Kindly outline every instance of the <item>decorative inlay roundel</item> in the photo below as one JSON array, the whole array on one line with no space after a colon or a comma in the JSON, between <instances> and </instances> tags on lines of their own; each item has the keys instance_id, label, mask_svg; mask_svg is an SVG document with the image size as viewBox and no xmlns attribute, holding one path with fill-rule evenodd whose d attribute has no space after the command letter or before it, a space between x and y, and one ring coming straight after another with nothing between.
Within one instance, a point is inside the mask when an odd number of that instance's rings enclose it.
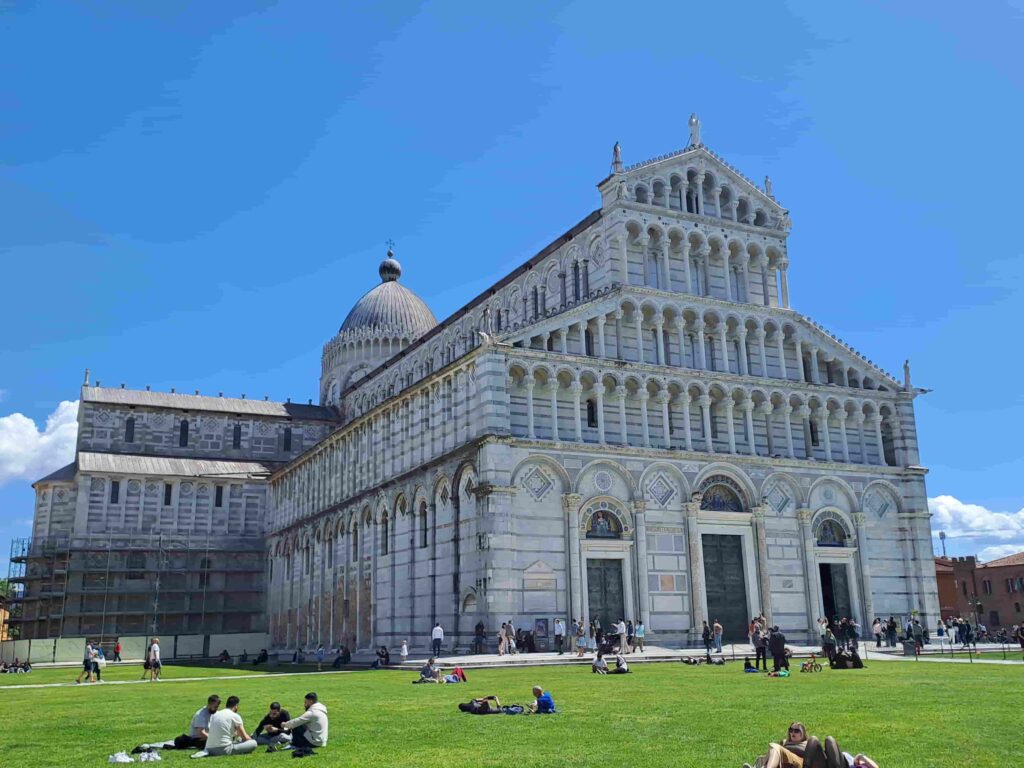
<instances>
[{"instance_id":1,"label":"decorative inlay roundel","mask_svg":"<svg viewBox=\"0 0 1024 768\"><path fill-rule=\"evenodd\" d=\"M164 422L164 415L160 414L156 414L150 417L154 427L161 427Z\"/></svg>"},{"instance_id":2,"label":"decorative inlay roundel","mask_svg":"<svg viewBox=\"0 0 1024 768\"><path fill-rule=\"evenodd\" d=\"M180 486L179 491L182 496L190 496L193 491L193 484L190 482L183 482Z\"/></svg>"},{"instance_id":3,"label":"decorative inlay roundel","mask_svg":"<svg viewBox=\"0 0 1024 768\"><path fill-rule=\"evenodd\" d=\"M823 490L823 498L828 501L834 501L835 497L835 493L834 489L830 486L826 486Z\"/></svg>"},{"instance_id":4,"label":"decorative inlay roundel","mask_svg":"<svg viewBox=\"0 0 1024 768\"><path fill-rule=\"evenodd\" d=\"M141 485L139 481L135 480L131 480L128 485L129 491L133 493L137 493L140 491Z\"/></svg>"},{"instance_id":5,"label":"decorative inlay roundel","mask_svg":"<svg viewBox=\"0 0 1024 768\"><path fill-rule=\"evenodd\" d=\"M594 482L597 489L603 492L607 492L611 489L613 481L610 473L604 470L601 470L596 473L594 477Z\"/></svg>"},{"instance_id":6,"label":"decorative inlay roundel","mask_svg":"<svg viewBox=\"0 0 1024 768\"><path fill-rule=\"evenodd\" d=\"M198 495L208 495L208 487L205 483L198 486Z\"/></svg>"},{"instance_id":7,"label":"decorative inlay roundel","mask_svg":"<svg viewBox=\"0 0 1024 768\"><path fill-rule=\"evenodd\" d=\"M537 467L532 467L526 474L523 479L523 486L537 501L541 500L551 489L554 485L553 481L544 471Z\"/></svg>"},{"instance_id":8,"label":"decorative inlay roundel","mask_svg":"<svg viewBox=\"0 0 1024 768\"><path fill-rule=\"evenodd\" d=\"M90 484L90 491L101 491L105 488L105 483L104 478L94 477Z\"/></svg>"}]
</instances>

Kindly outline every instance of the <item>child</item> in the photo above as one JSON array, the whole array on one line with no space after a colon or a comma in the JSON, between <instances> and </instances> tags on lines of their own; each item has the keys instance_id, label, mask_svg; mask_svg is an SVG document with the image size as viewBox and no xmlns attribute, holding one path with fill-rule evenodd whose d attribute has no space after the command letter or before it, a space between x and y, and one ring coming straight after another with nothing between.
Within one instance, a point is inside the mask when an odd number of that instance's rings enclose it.
<instances>
[{"instance_id":1,"label":"child","mask_svg":"<svg viewBox=\"0 0 1024 768\"><path fill-rule=\"evenodd\" d=\"M407 640L403 640L401 644L400 652L401 660L403 664L407 662L408 656L408 644Z\"/></svg>"}]
</instances>

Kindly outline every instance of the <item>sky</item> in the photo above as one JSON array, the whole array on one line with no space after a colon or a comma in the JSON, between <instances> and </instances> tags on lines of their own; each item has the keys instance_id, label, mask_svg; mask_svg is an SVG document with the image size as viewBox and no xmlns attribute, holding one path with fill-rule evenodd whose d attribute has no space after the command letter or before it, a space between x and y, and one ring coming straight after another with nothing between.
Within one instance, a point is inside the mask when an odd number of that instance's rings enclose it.
<instances>
[{"instance_id":1,"label":"sky","mask_svg":"<svg viewBox=\"0 0 1024 768\"><path fill-rule=\"evenodd\" d=\"M689 113L700 114L704 143L753 180L769 175L794 224L789 243L791 303L893 374L910 358L914 384L933 390L915 403L934 530L946 530L948 554L993 557L1024 549L1024 398L1017 335L1024 298L1023 247L1008 225L1020 221L1019 180L1024 174L1019 138L1024 108L1024 3L897 3L442 3L232 2L202 3L0 2L0 160L0 577L11 538L29 536L34 494L29 484L73 457L77 401L85 367L103 384L303 401L317 396L320 352L360 295L377 283L376 268L392 238L405 282L443 318L599 206L595 184L608 173L612 145L619 140L627 165L684 147Z\"/></svg>"}]
</instances>

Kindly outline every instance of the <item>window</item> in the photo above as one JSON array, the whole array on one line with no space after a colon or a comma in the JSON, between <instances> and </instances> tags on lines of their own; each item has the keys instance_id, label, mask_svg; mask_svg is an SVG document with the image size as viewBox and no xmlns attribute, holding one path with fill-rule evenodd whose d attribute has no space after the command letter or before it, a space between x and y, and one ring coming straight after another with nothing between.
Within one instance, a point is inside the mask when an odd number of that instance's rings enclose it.
<instances>
[{"instance_id":1,"label":"window","mask_svg":"<svg viewBox=\"0 0 1024 768\"><path fill-rule=\"evenodd\" d=\"M224 487L218 484L215 488L215 507L219 508L223 506L223 495Z\"/></svg>"},{"instance_id":2,"label":"window","mask_svg":"<svg viewBox=\"0 0 1024 768\"><path fill-rule=\"evenodd\" d=\"M586 413L587 421L587 426L591 428L597 428L598 424L597 408L596 399L588 399L586 402L587 415Z\"/></svg>"},{"instance_id":3,"label":"window","mask_svg":"<svg viewBox=\"0 0 1024 768\"><path fill-rule=\"evenodd\" d=\"M983 593L987 595L991 595L993 591L991 581L986 579L987 580L983 580L982 587L983 585Z\"/></svg>"},{"instance_id":4,"label":"window","mask_svg":"<svg viewBox=\"0 0 1024 768\"><path fill-rule=\"evenodd\" d=\"M284 429L283 444L283 448L284 452L290 452L292 449L292 431L291 427L287 427Z\"/></svg>"},{"instance_id":5,"label":"window","mask_svg":"<svg viewBox=\"0 0 1024 768\"><path fill-rule=\"evenodd\" d=\"M183 419L180 424L179 447L187 447L189 439L189 423L187 419Z\"/></svg>"},{"instance_id":6,"label":"window","mask_svg":"<svg viewBox=\"0 0 1024 768\"><path fill-rule=\"evenodd\" d=\"M354 524L352 530L352 535L351 537L352 541L351 545L352 551L352 557L353 561L358 560L359 556L358 543L358 526Z\"/></svg>"},{"instance_id":7,"label":"window","mask_svg":"<svg viewBox=\"0 0 1024 768\"><path fill-rule=\"evenodd\" d=\"M535 285L532 290L532 299L533 315L536 319L540 312L539 299L539 294L538 289Z\"/></svg>"},{"instance_id":8,"label":"window","mask_svg":"<svg viewBox=\"0 0 1024 768\"><path fill-rule=\"evenodd\" d=\"M307 575L311 572L311 551L308 545L304 547L303 554L303 565L304 573Z\"/></svg>"},{"instance_id":9,"label":"window","mask_svg":"<svg viewBox=\"0 0 1024 768\"><path fill-rule=\"evenodd\" d=\"M330 570L334 568L334 543L333 539L328 539L325 544L326 548L327 558L327 566Z\"/></svg>"},{"instance_id":10,"label":"window","mask_svg":"<svg viewBox=\"0 0 1024 768\"><path fill-rule=\"evenodd\" d=\"M584 329L584 353L589 356L594 356L594 350L593 337L589 329Z\"/></svg>"},{"instance_id":11,"label":"window","mask_svg":"<svg viewBox=\"0 0 1024 768\"><path fill-rule=\"evenodd\" d=\"M819 436L817 423L812 418L809 422L811 441L812 446L819 446Z\"/></svg>"},{"instance_id":12,"label":"window","mask_svg":"<svg viewBox=\"0 0 1024 768\"><path fill-rule=\"evenodd\" d=\"M715 351L715 345L712 338L709 336L704 339L706 350L706 357L707 369L712 371L717 370L717 367Z\"/></svg>"},{"instance_id":13,"label":"window","mask_svg":"<svg viewBox=\"0 0 1024 768\"><path fill-rule=\"evenodd\" d=\"M381 555L389 555L389 522L387 516L385 515L382 520L381 531Z\"/></svg>"},{"instance_id":14,"label":"window","mask_svg":"<svg viewBox=\"0 0 1024 768\"><path fill-rule=\"evenodd\" d=\"M427 548L428 543L427 509L425 504L421 504L420 513L420 548Z\"/></svg>"},{"instance_id":15,"label":"window","mask_svg":"<svg viewBox=\"0 0 1024 768\"><path fill-rule=\"evenodd\" d=\"M546 346L547 351L554 351L554 335L549 335L547 339Z\"/></svg>"},{"instance_id":16,"label":"window","mask_svg":"<svg viewBox=\"0 0 1024 768\"><path fill-rule=\"evenodd\" d=\"M715 413L719 410L715 404L709 405L709 413L712 439L718 439L719 435L718 421Z\"/></svg>"},{"instance_id":17,"label":"window","mask_svg":"<svg viewBox=\"0 0 1024 768\"><path fill-rule=\"evenodd\" d=\"M109 500L111 504L117 504L119 501L119 487L120 489L119 481L115 480L112 480L110 486L110 495Z\"/></svg>"},{"instance_id":18,"label":"window","mask_svg":"<svg viewBox=\"0 0 1024 768\"><path fill-rule=\"evenodd\" d=\"M144 553L138 552L130 552L127 557L127 567L128 571L125 577L130 580L141 580L145 578L146 564L146 558Z\"/></svg>"},{"instance_id":19,"label":"window","mask_svg":"<svg viewBox=\"0 0 1024 768\"><path fill-rule=\"evenodd\" d=\"M204 588L210 585L209 572L212 564L210 559L203 557L200 562L199 586Z\"/></svg>"},{"instance_id":20,"label":"window","mask_svg":"<svg viewBox=\"0 0 1024 768\"><path fill-rule=\"evenodd\" d=\"M135 438L135 418L131 416L126 420L125 427L125 437L124 439L126 443L133 443Z\"/></svg>"},{"instance_id":21,"label":"window","mask_svg":"<svg viewBox=\"0 0 1024 768\"><path fill-rule=\"evenodd\" d=\"M233 426L232 447L234 449L241 449L241 425L237 424Z\"/></svg>"},{"instance_id":22,"label":"window","mask_svg":"<svg viewBox=\"0 0 1024 768\"><path fill-rule=\"evenodd\" d=\"M1014 605L1016 614L1017 613L1021 613L1021 604L1017 601Z\"/></svg>"},{"instance_id":23,"label":"window","mask_svg":"<svg viewBox=\"0 0 1024 768\"><path fill-rule=\"evenodd\" d=\"M172 495L173 487L171 483L165 483L163 490L163 506L170 506L172 502Z\"/></svg>"},{"instance_id":24,"label":"window","mask_svg":"<svg viewBox=\"0 0 1024 768\"><path fill-rule=\"evenodd\" d=\"M963 596L967 597L968 593L968 590L966 581L962 581L964 582L961 582L962 592Z\"/></svg>"},{"instance_id":25,"label":"window","mask_svg":"<svg viewBox=\"0 0 1024 768\"><path fill-rule=\"evenodd\" d=\"M992 609L989 613L989 626L992 627L1000 626L1001 624L998 611Z\"/></svg>"},{"instance_id":26,"label":"window","mask_svg":"<svg viewBox=\"0 0 1024 768\"><path fill-rule=\"evenodd\" d=\"M573 274L574 301L578 302L580 299L580 274L579 263L574 261L572 268Z\"/></svg>"}]
</instances>

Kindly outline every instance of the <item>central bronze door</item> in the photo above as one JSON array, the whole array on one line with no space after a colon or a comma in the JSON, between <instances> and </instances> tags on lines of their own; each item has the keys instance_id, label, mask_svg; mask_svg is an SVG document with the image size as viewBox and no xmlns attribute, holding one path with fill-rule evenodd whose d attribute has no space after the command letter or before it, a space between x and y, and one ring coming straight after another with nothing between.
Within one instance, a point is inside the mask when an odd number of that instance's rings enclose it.
<instances>
[{"instance_id":1,"label":"central bronze door","mask_svg":"<svg viewBox=\"0 0 1024 768\"><path fill-rule=\"evenodd\" d=\"M747 630L751 616L748 608L743 556L742 537L737 535L703 534L702 538L707 604L707 619L710 626L717 619L724 628L723 643L747 643Z\"/></svg>"},{"instance_id":2,"label":"central bronze door","mask_svg":"<svg viewBox=\"0 0 1024 768\"><path fill-rule=\"evenodd\" d=\"M602 628L606 632L611 628L612 624L620 619L625 619L623 590L622 561L617 559L587 559L588 598L589 614L590 618L599 620Z\"/></svg>"}]
</instances>

